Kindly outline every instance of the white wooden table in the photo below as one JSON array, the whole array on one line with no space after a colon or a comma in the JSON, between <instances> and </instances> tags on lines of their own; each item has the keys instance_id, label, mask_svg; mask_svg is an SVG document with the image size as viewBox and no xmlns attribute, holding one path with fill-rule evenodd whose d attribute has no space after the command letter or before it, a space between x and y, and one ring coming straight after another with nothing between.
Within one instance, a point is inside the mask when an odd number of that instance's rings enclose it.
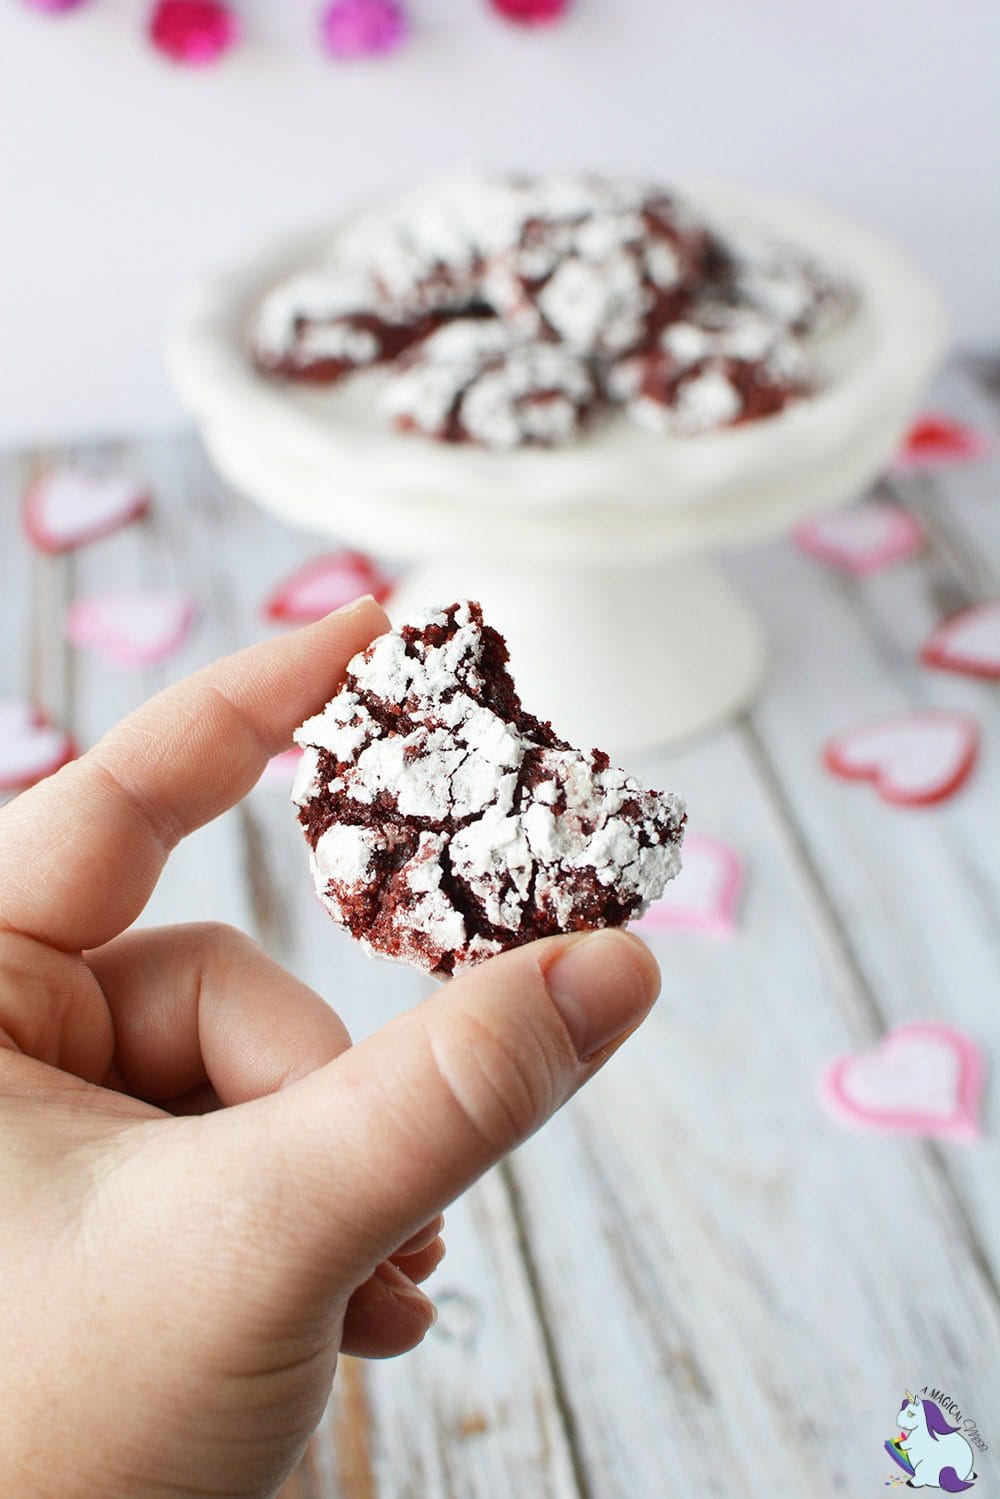
<instances>
[{"instance_id":1,"label":"white wooden table","mask_svg":"<svg viewBox=\"0 0 1000 1499\"><path fill-rule=\"evenodd\" d=\"M816 1102L816 1076L827 1060L910 1018L949 1020L979 1040L1000 1074L1000 716L997 687L918 667L914 651L941 614L1000 592L1000 463L984 462L893 482L897 497L921 515L932 538L928 553L865 582L846 581L781 541L731 559L732 574L765 618L775 662L762 700L743 722L684 751L628 767L688 796L692 825L735 844L748 862L741 932L727 943L685 933L653 936L666 981L659 1009L594 1085L448 1215L448 1257L430 1285L442 1315L419 1352L379 1366L344 1360L329 1413L283 1499L651 1499L667 1496L868 1495L881 1490L892 1468L882 1451L906 1386L949 1389L992 1444L980 1465L981 1493L1000 1495L1000 1075L987 1093L985 1142L970 1147L851 1132L832 1122ZM164 682L266 632L257 608L273 583L319 548L223 490L188 435L130 440L119 452L151 480L157 502L148 520L66 558L31 554L17 526L17 496L35 467L63 453L25 451L0 460L0 600L4 648L0 690L29 693L86 744ZM311 895L301 837L281 790L259 786L242 805L178 849L143 920L223 919L244 927L339 1008L358 1036L421 995L421 980L392 966L371 964L328 921ZM955 799L933 810L893 810L866 788L830 780L816 758L826 734L860 716L913 704L965 706L981 718L985 743L976 777ZM59 617L71 596L110 587L174 583L194 589L203 620L183 652L162 669L118 674L63 645ZM940 381L933 403L1000 433L1000 364L954 365Z\"/></svg>"}]
</instances>

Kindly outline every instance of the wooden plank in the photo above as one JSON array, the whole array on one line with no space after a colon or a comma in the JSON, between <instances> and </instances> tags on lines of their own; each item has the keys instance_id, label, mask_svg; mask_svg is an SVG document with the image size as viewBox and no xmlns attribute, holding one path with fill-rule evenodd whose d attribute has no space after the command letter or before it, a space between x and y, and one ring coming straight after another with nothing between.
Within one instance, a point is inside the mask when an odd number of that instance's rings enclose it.
<instances>
[{"instance_id":1,"label":"wooden plank","mask_svg":"<svg viewBox=\"0 0 1000 1499\"><path fill-rule=\"evenodd\" d=\"M765 613L779 659L753 719L758 749L835 910L840 932L881 1027L916 1018L938 1018L957 1025L983 1044L988 1056L1000 1056L1000 844L989 830L1000 827L1000 703L991 685L920 667L915 650L939 617L942 582L963 583L941 550L861 584L840 580L780 543L737 565L746 595ZM831 732L869 714L918 704L961 708L974 713L984 727L980 764L971 782L957 797L935 808L898 809L881 802L868 787L848 785L832 778L818 765L819 748ZM969 1220L974 1249L988 1261L994 1281L1000 1281L1000 1208L994 1188L1000 1166L1000 1102L994 1089L987 1116L992 1138L974 1150L953 1150L939 1157L954 1196L953 1212Z\"/></svg>"},{"instance_id":2,"label":"wooden plank","mask_svg":"<svg viewBox=\"0 0 1000 1499\"><path fill-rule=\"evenodd\" d=\"M815 1487L816 1439L828 1423L830 1390L851 1390L851 1405L877 1433L892 1422L889 1388L915 1367L931 1366L981 1410L996 1403L996 1251L1000 1241L995 1209L996 1143L972 1151L837 1134L810 1105L811 1081L823 1058L875 1038L888 984L896 996L894 1019L943 1012L933 1001L947 983L946 1017L965 1022L996 1055L997 865L987 827L1000 825L988 788L997 784L995 752L981 773L978 795L952 807L957 835L936 824L908 824L918 846L886 855L896 830L888 810L836 808L819 868L798 821L820 778L815 758L824 733L851 716L915 700L983 706L983 689L953 680L930 685L912 664L914 645L941 614L988 593L987 575L956 569L953 544L936 547L919 583L906 570L866 586L879 605L854 638L857 586L825 576L822 588L840 599L836 616L815 609L816 573L783 546L745 558L740 569L781 653L765 703L778 695L786 713L746 739L755 774L775 821L768 837L751 839L753 884L769 879L762 862L769 841L785 845L791 872L778 928L763 945L755 978L729 969L729 987L748 996L754 1023L736 1044L715 1023L727 976L700 971L719 951L702 949L693 984L713 1046L707 1057L701 1027L680 1064L647 1031L557 1126L523 1152L517 1170L543 1268L543 1280L596 1493L656 1492L657 1476L732 1493L731 1472L741 1467L784 1495ZM671 782L710 797L712 830L725 833L745 821L749 789L732 769L705 787L706 746L699 746L698 762ZM976 512L974 556L997 515L995 482L970 467L947 514ZM879 1472L876 1440L868 1453L841 1454L826 1483L833 1491L862 1492ZM822 967L780 951L806 893ZM585 1329L567 1333L584 1281L572 1245L586 1242L589 1279L603 1294ZM943 842L947 873L909 902L910 920L896 933L897 891L939 866ZM761 1063L761 1048L789 1047L792 1026L812 1038L803 1065ZM786 1115L785 1140L769 1149L761 1113L747 1106L754 1095L762 1109ZM671 941L668 984L690 988L689 954ZM822 1044L815 1033L836 1002L850 1029ZM878 660L878 682L858 686L858 656ZM617 1276L631 1285L631 1309L607 1295ZM596 1392L587 1353L600 1337L604 1351ZM750 909L741 948L760 938L760 916ZM574 1180L553 1211L545 1183ZM669 1013L653 1017L676 1048L678 1027ZM738 1451L719 1453L720 1432L738 1431ZM759 1002L783 997L784 1007L768 1024ZM859 926L869 935L862 967L855 947ZM752 1089L746 1063L771 1073ZM659 1410L641 1395L667 1385ZM820 684L831 696L825 720L816 701ZM769 1213L771 1244L761 1241L759 1218ZM862 850L853 841L856 820L866 825ZM687 1471L693 1447L704 1461ZM693 1088L699 1100L678 1115ZM939 960L928 976L928 946Z\"/></svg>"},{"instance_id":3,"label":"wooden plank","mask_svg":"<svg viewBox=\"0 0 1000 1499\"><path fill-rule=\"evenodd\" d=\"M562 1427L552 1397L533 1305L523 1290L523 1272L505 1190L498 1174L493 1172L449 1213L446 1232L449 1254L430 1287L441 1312L438 1323L418 1350L402 1359L372 1364L343 1361L325 1422L310 1447L321 1496L345 1499L383 1498L499 1499L514 1494L549 1499L568 1499L578 1493Z\"/></svg>"},{"instance_id":4,"label":"wooden plank","mask_svg":"<svg viewBox=\"0 0 1000 1499\"><path fill-rule=\"evenodd\" d=\"M740 936L726 944L679 934L653 937L665 973L665 995L651 1019L592 1086L514 1158L517 1198L593 1495L606 1499L666 1493L865 1493L889 1477L882 1449L905 1385L930 1379L962 1391L971 1408L996 1409L1000 1379L994 1352L1000 1319L992 1285L955 1222L951 1197L923 1146L899 1138L854 1136L824 1116L814 1091L825 1060L873 1036L869 1007L821 896L804 872L795 837L738 734L731 732L644 767L648 778L686 791L695 825L728 838L747 853L751 878Z\"/></svg>"}]
</instances>

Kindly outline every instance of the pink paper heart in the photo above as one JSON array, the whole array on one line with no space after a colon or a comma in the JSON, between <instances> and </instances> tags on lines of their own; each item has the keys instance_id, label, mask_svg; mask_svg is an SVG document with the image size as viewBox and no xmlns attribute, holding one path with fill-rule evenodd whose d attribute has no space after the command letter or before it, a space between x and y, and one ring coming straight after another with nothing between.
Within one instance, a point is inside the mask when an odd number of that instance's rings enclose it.
<instances>
[{"instance_id":1,"label":"pink paper heart","mask_svg":"<svg viewBox=\"0 0 1000 1499\"><path fill-rule=\"evenodd\" d=\"M898 473L945 466L981 458L990 452L994 445L990 436L944 414L927 412L912 426L893 462L893 467Z\"/></svg>"},{"instance_id":2,"label":"pink paper heart","mask_svg":"<svg viewBox=\"0 0 1000 1499\"><path fill-rule=\"evenodd\" d=\"M882 800L899 805L918 806L940 802L954 793L966 779L975 763L979 742L978 724L971 716L956 711L928 709L886 715L856 724L833 737L824 748L823 761L831 772L846 779L871 780Z\"/></svg>"},{"instance_id":3,"label":"pink paper heart","mask_svg":"<svg viewBox=\"0 0 1000 1499\"><path fill-rule=\"evenodd\" d=\"M303 754L303 750L296 745L272 757L266 764L257 785L283 790L285 794L289 794L296 771Z\"/></svg>"},{"instance_id":4,"label":"pink paper heart","mask_svg":"<svg viewBox=\"0 0 1000 1499\"><path fill-rule=\"evenodd\" d=\"M133 591L93 596L74 601L66 614L66 636L75 647L94 651L105 661L118 667L135 668L166 660L184 643L196 614L196 605L191 597L170 591L152 592Z\"/></svg>"},{"instance_id":5,"label":"pink paper heart","mask_svg":"<svg viewBox=\"0 0 1000 1499\"><path fill-rule=\"evenodd\" d=\"M147 489L131 475L111 472L97 473L63 464L43 472L28 486L23 501L23 523L28 536L37 548L50 554L69 550L110 534L145 512L151 502Z\"/></svg>"},{"instance_id":6,"label":"pink paper heart","mask_svg":"<svg viewBox=\"0 0 1000 1499\"><path fill-rule=\"evenodd\" d=\"M699 833L688 833L684 840L682 869L660 900L653 903L645 915L634 926L643 930L684 929L719 937L730 937L737 928L736 916L744 881L743 861L733 848L717 839Z\"/></svg>"},{"instance_id":7,"label":"pink paper heart","mask_svg":"<svg viewBox=\"0 0 1000 1499\"><path fill-rule=\"evenodd\" d=\"M19 791L31 786L74 758L76 752L72 739L63 731L49 722L41 712L29 703L15 699L0 699L0 791Z\"/></svg>"},{"instance_id":8,"label":"pink paper heart","mask_svg":"<svg viewBox=\"0 0 1000 1499\"><path fill-rule=\"evenodd\" d=\"M920 654L921 661L928 665L989 680L1000 680L1000 600L993 600L972 607L952 616L937 627L925 643Z\"/></svg>"},{"instance_id":9,"label":"pink paper heart","mask_svg":"<svg viewBox=\"0 0 1000 1499\"><path fill-rule=\"evenodd\" d=\"M261 608L265 618L271 621L302 624L312 622L370 592L380 602L386 598L391 588L389 580L372 560L356 552L346 550L313 558L281 582Z\"/></svg>"},{"instance_id":10,"label":"pink paper heart","mask_svg":"<svg viewBox=\"0 0 1000 1499\"><path fill-rule=\"evenodd\" d=\"M984 1077L983 1059L977 1046L960 1032L937 1022L913 1022L890 1030L874 1051L843 1056L828 1066L821 1080L821 1096L836 1115L853 1125L879 1130L973 1140L981 1136L978 1115Z\"/></svg>"},{"instance_id":11,"label":"pink paper heart","mask_svg":"<svg viewBox=\"0 0 1000 1499\"><path fill-rule=\"evenodd\" d=\"M846 509L819 516L800 525L792 533L795 545L811 556L859 577L869 576L896 562L910 557L922 547L924 539L923 529L917 519L899 506L867 502Z\"/></svg>"}]
</instances>

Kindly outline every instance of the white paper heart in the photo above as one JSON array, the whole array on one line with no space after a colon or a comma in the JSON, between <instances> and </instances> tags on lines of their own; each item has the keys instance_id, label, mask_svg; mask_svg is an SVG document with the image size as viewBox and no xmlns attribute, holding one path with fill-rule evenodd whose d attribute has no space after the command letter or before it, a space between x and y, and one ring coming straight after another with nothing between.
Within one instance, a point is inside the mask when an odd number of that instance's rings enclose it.
<instances>
[{"instance_id":1,"label":"white paper heart","mask_svg":"<svg viewBox=\"0 0 1000 1499\"><path fill-rule=\"evenodd\" d=\"M744 880L743 865L739 855L728 845L707 835L691 832L684 838L681 870L660 900L653 903L643 918L634 924L639 930L683 929L696 931L719 937L730 937L737 928L736 916Z\"/></svg>"},{"instance_id":2,"label":"white paper heart","mask_svg":"<svg viewBox=\"0 0 1000 1499\"><path fill-rule=\"evenodd\" d=\"M854 1124L890 1131L943 1135L969 1139L979 1135L978 1110L984 1071L980 1050L965 1035L939 1023L916 1022L893 1029L874 1051L843 1056L828 1067L822 1079L822 1094L836 1114Z\"/></svg>"},{"instance_id":3,"label":"white paper heart","mask_svg":"<svg viewBox=\"0 0 1000 1499\"><path fill-rule=\"evenodd\" d=\"M924 538L923 530L916 518L899 506L868 502L809 520L795 529L793 538L797 546L807 554L859 577L869 576L894 563L910 557L922 547Z\"/></svg>"},{"instance_id":4,"label":"white paper heart","mask_svg":"<svg viewBox=\"0 0 1000 1499\"><path fill-rule=\"evenodd\" d=\"M74 757L75 751L72 740L59 728L49 723L41 713L29 703L16 699L0 699L0 791L15 791L24 789L53 772Z\"/></svg>"},{"instance_id":5,"label":"white paper heart","mask_svg":"<svg viewBox=\"0 0 1000 1499\"><path fill-rule=\"evenodd\" d=\"M824 750L824 760L830 771L844 778L871 780L883 800L904 805L925 805L940 801L954 793L970 773L978 751L979 735L976 721L964 713L927 709L884 716L852 726L831 739Z\"/></svg>"},{"instance_id":6,"label":"white paper heart","mask_svg":"<svg viewBox=\"0 0 1000 1499\"><path fill-rule=\"evenodd\" d=\"M77 648L93 650L109 663L123 667L140 667L166 659L178 649L186 638L196 613L194 601L190 596L170 591L148 592L131 591L88 597L74 601L67 613L65 634Z\"/></svg>"},{"instance_id":7,"label":"white paper heart","mask_svg":"<svg viewBox=\"0 0 1000 1499\"><path fill-rule=\"evenodd\" d=\"M29 485L24 498L23 515L26 532L36 546L45 552L62 552L107 535L134 519L148 508L149 496L145 487L133 475L111 472L97 473L63 464L43 472Z\"/></svg>"},{"instance_id":8,"label":"white paper heart","mask_svg":"<svg viewBox=\"0 0 1000 1499\"><path fill-rule=\"evenodd\" d=\"M943 622L930 636L921 651L921 660L928 665L990 680L1000 680L1000 600L994 600L971 607Z\"/></svg>"}]
</instances>

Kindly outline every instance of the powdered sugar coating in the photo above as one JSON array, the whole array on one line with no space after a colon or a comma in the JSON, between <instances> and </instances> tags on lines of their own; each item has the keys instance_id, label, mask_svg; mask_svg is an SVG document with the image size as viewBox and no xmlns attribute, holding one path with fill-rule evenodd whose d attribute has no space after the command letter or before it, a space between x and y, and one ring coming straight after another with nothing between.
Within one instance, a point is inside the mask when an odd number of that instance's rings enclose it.
<instances>
[{"instance_id":1,"label":"powdered sugar coating","mask_svg":"<svg viewBox=\"0 0 1000 1499\"><path fill-rule=\"evenodd\" d=\"M423 331L382 296L373 279L359 271L339 269L325 274L316 271L306 272L274 287L261 302L250 334L254 360L261 370L304 378L330 380L396 356Z\"/></svg>"},{"instance_id":2,"label":"powdered sugar coating","mask_svg":"<svg viewBox=\"0 0 1000 1499\"><path fill-rule=\"evenodd\" d=\"M654 350L618 361L608 376L609 388L641 425L682 436L692 435L768 415L809 390L813 377L809 356L795 337L760 313L717 303L694 304L687 319L665 327Z\"/></svg>"},{"instance_id":3,"label":"powdered sugar coating","mask_svg":"<svg viewBox=\"0 0 1000 1499\"><path fill-rule=\"evenodd\" d=\"M492 449L509 449L526 444L551 445L569 441L598 402L597 383L585 362L560 345L519 339L496 320L471 319L451 321L430 337L389 376L382 397L383 409L402 430L417 431L444 441L470 441Z\"/></svg>"},{"instance_id":4,"label":"powdered sugar coating","mask_svg":"<svg viewBox=\"0 0 1000 1499\"><path fill-rule=\"evenodd\" d=\"M734 304L754 309L774 325L781 326L797 334L822 333L841 322L853 309L857 293L845 279L795 247L766 234L745 228L727 234L726 246L730 267L729 294Z\"/></svg>"},{"instance_id":5,"label":"powdered sugar coating","mask_svg":"<svg viewBox=\"0 0 1000 1499\"><path fill-rule=\"evenodd\" d=\"M712 238L687 207L658 189L624 181L587 176L540 178L524 190L524 214L516 242L494 259L485 282L488 299L507 320L533 334L548 334L586 357L610 357L644 344L655 330L681 309L709 263Z\"/></svg>"},{"instance_id":6,"label":"powdered sugar coating","mask_svg":"<svg viewBox=\"0 0 1000 1499\"><path fill-rule=\"evenodd\" d=\"M846 319L856 304L853 289L806 254L751 230L719 231L680 198L650 184L581 174L520 178L469 173L357 215L339 231L320 264L270 290L259 306L250 334L252 357L261 371L324 383L379 364L392 366L383 406L401 430L498 449L566 443L603 407L621 405L639 422L678 437L765 417L810 391L805 339ZM690 341L691 328L725 335L729 344L688 359L683 375L663 335ZM649 357L646 375L628 360Z\"/></svg>"},{"instance_id":7,"label":"powdered sugar coating","mask_svg":"<svg viewBox=\"0 0 1000 1499\"><path fill-rule=\"evenodd\" d=\"M483 624L480 606L466 601L424 615L380 639L350 663L344 686L318 715L304 723L294 736L304 750L292 792L311 847L311 864L317 891L335 921L360 939L370 953L405 961L433 973L453 973L491 954L542 935L620 923L641 915L677 871L684 812L679 797L645 790L598 751L582 754L558 739L548 725L523 712L506 668L506 650L498 634Z\"/></svg>"},{"instance_id":8,"label":"powdered sugar coating","mask_svg":"<svg viewBox=\"0 0 1000 1499\"><path fill-rule=\"evenodd\" d=\"M414 315L459 309L477 297L484 263L515 237L523 209L518 187L507 178L468 173L433 182L401 204L381 205L354 219L337 241L333 262L372 279L380 296L402 313Z\"/></svg>"}]
</instances>

